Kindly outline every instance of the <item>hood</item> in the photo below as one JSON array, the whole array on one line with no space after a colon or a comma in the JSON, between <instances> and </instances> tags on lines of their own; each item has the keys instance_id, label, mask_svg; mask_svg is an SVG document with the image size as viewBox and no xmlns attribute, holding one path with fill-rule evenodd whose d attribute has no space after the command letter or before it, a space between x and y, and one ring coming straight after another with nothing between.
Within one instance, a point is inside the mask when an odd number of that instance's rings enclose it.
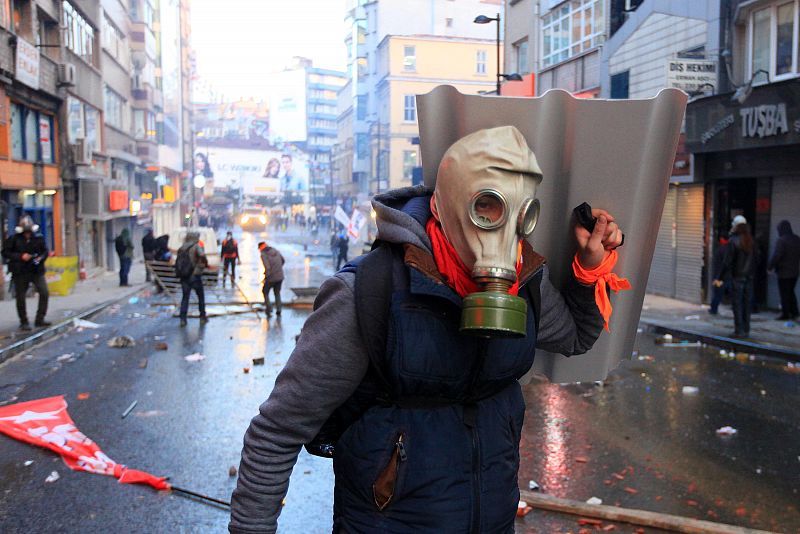
<instances>
[{"instance_id":1,"label":"hood","mask_svg":"<svg viewBox=\"0 0 800 534\"><path fill-rule=\"evenodd\" d=\"M188 232L185 237L184 243L181 248L193 245L199 242L199 232Z\"/></svg>"},{"instance_id":2,"label":"hood","mask_svg":"<svg viewBox=\"0 0 800 534\"><path fill-rule=\"evenodd\" d=\"M781 220L777 226L778 236L785 236L792 235L793 233L790 222L786 220Z\"/></svg>"},{"instance_id":3,"label":"hood","mask_svg":"<svg viewBox=\"0 0 800 534\"><path fill-rule=\"evenodd\" d=\"M376 212L376 221L378 232L378 239L389 243L402 244L408 243L430 252L432 248L429 238L425 230L425 225L431 216L430 201L433 190L422 185L392 190L374 197L372 204L373 208Z\"/></svg>"}]
</instances>

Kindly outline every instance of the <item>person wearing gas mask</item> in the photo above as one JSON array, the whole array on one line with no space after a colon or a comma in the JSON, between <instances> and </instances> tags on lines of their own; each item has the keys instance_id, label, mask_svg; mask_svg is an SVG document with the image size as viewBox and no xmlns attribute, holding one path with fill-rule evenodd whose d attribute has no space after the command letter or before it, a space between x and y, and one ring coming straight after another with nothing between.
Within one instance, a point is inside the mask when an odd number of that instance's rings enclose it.
<instances>
[{"instance_id":1,"label":"person wearing gas mask","mask_svg":"<svg viewBox=\"0 0 800 534\"><path fill-rule=\"evenodd\" d=\"M245 434L237 487L232 495L230 533L274 533L291 471L302 445L313 454L332 457L335 476L333 532L439 532L512 533L518 501L519 448L525 405L518 380L531 368L536 348L568 355L584 353L594 344L611 314L606 285L624 286L611 271L623 236L612 215L600 209L592 213L597 219L593 232L577 226L574 231L577 246L572 278L562 293L550 283L546 263L528 244L540 209L534 194L543 176L534 155L518 129L508 126L475 132L452 145L441 161L434 191L420 186L392 191L375 197L379 247L350 263L322 285L314 308L271 394Z\"/></svg>"},{"instance_id":2,"label":"person wearing gas mask","mask_svg":"<svg viewBox=\"0 0 800 534\"><path fill-rule=\"evenodd\" d=\"M38 328L52 324L45 320L48 305L49 293L45 277L45 262L48 255L48 250L43 236L37 232L39 228L28 215L24 215L19 221L19 225L15 229L15 234L7 239L3 245L2 256L8 263L14 285L17 311L21 330L31 330L26 309L26 296L29 285L33 284L39 296L35 324Z\"/></svg>"}]
</instances>

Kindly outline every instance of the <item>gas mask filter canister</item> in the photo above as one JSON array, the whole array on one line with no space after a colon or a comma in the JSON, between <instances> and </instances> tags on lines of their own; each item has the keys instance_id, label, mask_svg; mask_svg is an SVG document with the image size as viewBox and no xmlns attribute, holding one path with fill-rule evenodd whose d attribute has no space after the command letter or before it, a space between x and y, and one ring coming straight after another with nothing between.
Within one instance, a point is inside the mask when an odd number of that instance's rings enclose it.
<instances>
[{"instance_id":1,"label":"gas mask filter canister","mask_svg":"<svg viewBox=\"0 0 800 534\"><path fill-rule=\"evenodd\" d=\"M490 337L525 337L527 330L527 300L508 292L517 281L517 265L520 260L520 242L532 235L539 217L540 205L534 194L542 176L535 156L518 130L510 125L476 132L459 140L445 153L438 171L435 197L436 209L444 234L481 290L463 297L460 332Z\"/></svg>"}]
</instances>

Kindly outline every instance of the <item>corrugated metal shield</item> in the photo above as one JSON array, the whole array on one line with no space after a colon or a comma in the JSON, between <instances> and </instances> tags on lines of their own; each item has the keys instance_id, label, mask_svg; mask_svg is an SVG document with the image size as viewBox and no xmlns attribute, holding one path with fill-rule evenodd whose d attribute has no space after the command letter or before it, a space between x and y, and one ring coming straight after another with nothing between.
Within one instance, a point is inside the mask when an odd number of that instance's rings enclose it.
<instances>
[{"instance_id":1,"label":"corrugated metal shield","mask_svg":"<svg viewBox=\"0 0 800 534\"><path fill-rule=\"evenodd\" d=\"M456 140L477 130L512 124L522 132L542 168L544 179L537 194L542 204L541 216L531 241L535 249L547 258L554 284L559 287L566 281L575 249L571 226L572 209L583 202L610 210L625 233L625 245L619 249L620 257L616 272L632 281L633 289L612 297L614 311L610 324L611 334L604 333L589 353L569 358L538 351L533 371L545 374L554 382L602 380L622 360L631 355L687 99L682 91L671 89L662 90L655 98L639 100L599 100L577 99L564 90L552 90L538 98L504 98L464 95L452 86L441 86L417 98L421 151L425 184L433 187L441 157Z\"/></svg>"}]
</instances>

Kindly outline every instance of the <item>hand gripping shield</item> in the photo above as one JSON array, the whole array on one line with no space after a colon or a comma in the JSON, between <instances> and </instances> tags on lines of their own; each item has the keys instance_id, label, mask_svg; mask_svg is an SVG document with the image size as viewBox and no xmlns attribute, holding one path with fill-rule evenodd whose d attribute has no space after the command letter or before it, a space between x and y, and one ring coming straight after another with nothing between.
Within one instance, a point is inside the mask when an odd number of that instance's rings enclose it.
<instances>
[{"instance_id":1,"label":"hand gripping shield","mask_svg":"<svg viewBox=\"0 0 800 534\"><path fill-rule=\"evenodd\" d=\"M537 98L501 98L463 95L451 86L440 86L430 93L417 97L424 179L427 186L433 187L445 152L459 140L479 130L508 126L516 127L534 153L543 178L534 191L541 205L541 213L530 241L535 249L547 258L552 282L558 287L566 283L575 249L572 227L572 209L583 202L610 210L625 231L625 246L619 249L619 261L615 270L630 280L634 290L617 295L610 324L611 334L604 333L589 353L569 358L537 350L533 371L545 374L554 382L602 380L623 359L631 354L667 191L687 98L682 91L671 89L662 90L655 98L640 100L578 100L564 90L552 90Z\"/></svg>"}]
</instances>

